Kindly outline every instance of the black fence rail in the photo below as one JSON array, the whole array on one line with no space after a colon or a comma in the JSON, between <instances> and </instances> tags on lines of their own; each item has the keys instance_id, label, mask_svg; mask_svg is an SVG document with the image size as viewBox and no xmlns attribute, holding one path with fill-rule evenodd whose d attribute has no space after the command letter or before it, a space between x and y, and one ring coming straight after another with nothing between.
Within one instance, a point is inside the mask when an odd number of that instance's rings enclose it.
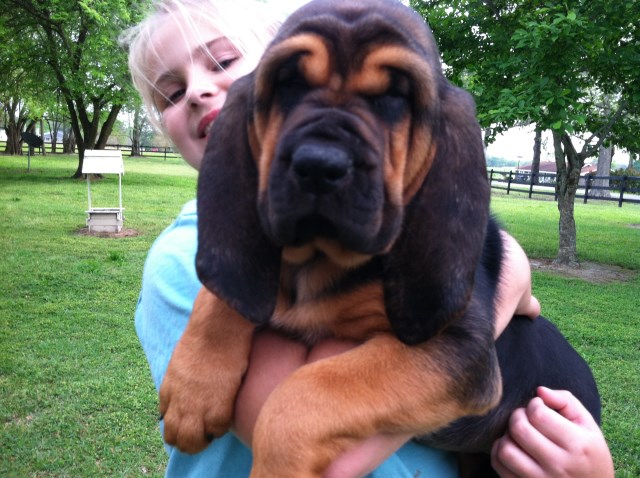
<instances>
[{"instance_id":1,"label":"black fence rail","mask_svg":"<svg viewBox=\"0 0 640 478\"><path fill-rule=\"evenodd\" d=\"M168 157L175 158L180 157L179 153L175 152L171 147L163 146L141 146L140 151L140 156L145 157L151 157L167 159ZM131 155L132 148L131 145L107 144L105 149L120 150ZM34 148L31 153L37 155L42 153L42 147L47 154L53 154L51 143L45 142L41 148ZM22 153L25 155L29 154L29 146L23 141L22 148ZM62 143L58 142L57 145L55 154L62 154ZM0 141L0 154L6 149L6 141Z\"/></svg>"},{"instance_id":2,"label":"black fence rail","mask_svg":"<svg viewBox=\"0 0 640 478\"><path fill-rule=\"evenodd\" d=\"M584 175L580 180L576 198L581 198L585 204L590 200L616 201L621 208L624 202L640 204L640 177L630 176L606 176ZM556 182L556 174L543 172L539 173L533 173L526 171L498 171L491 169L488 173L491 189L502 190L509 194L513 192L527 194L530 199L535 195L542 195L553 196L557 201ZM608 180L608 186L601 185L597 180Z\"/></svg>"},{"instance_id":3,"label":"black fence rail","mask_svg":"<svg viewBox=\"0 0 640 478\"><path fill-rule=\"evenodd\" d=\"M180 154L174 151L171 147L163 146L140 146L139 152L141 157L155 157L162 158L166 160L168 156L169 157L180 157ZM105 149L120 150L124 152L128 152L129 155L131 155L132 147L131 145L107 144Z\"/></svg>"},{"instance_id":4,"label":"black fence rail","mask_svg":"<svg viewBox=\"0 0 640 478\"><path fill-rule=\"evenodd\" d=\"M51 143L46 142L40 147L36 148L32 148L31 154L41 154L43 148L48 155L52 153ZM24 141L22 141L22 154L26 155L29 154L29 150L30 146ZM0 154L5 152L6 148L7 140L0 140ZM57 143L57 147L56 154L62 153L62 143Z\"/></svg>"}]
</instances>

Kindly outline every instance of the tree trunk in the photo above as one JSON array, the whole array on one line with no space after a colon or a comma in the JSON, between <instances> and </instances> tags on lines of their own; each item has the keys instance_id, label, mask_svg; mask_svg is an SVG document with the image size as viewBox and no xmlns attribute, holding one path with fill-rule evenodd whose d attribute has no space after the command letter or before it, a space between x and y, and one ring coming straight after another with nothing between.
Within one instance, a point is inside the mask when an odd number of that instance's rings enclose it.
<instances>
[{"instance_id":1,"label":"tree trunk","mask_svg":"<svg viewBox=\"0 0 640 478\"><path fill-rule=\"evenodd\" d=\"M111 134L114 125L118 115L123 105L112 105L107 118L102 125L98 139L95 145L96 149L104 149Z\"/></svg>"},{"instance_id":2,"label":"tree trunk","mask_svg":"<svg viewBox=\"0 0 640 478\"><path fill-rule=\"evenodd\" d=\"M43 143L40 149L41 149L41 154L44 156L46 156L46 145L44 142L44 122L43 118L40 118L40 136L43 140Z\"/></svg>"},{"instance_id":3,"label":"tree trunk","mask_svg":"<svg viewBox=\"0 0 640 478\"><path fill-rule=\"evenodd\" d=\"M574 214L574 209L575 191L572 195L567 184L567 193L558 195L558 208L560 213L559 224L559 248L557 256L553 263L577 267L579 264L577 257L576 240L576 228Z\"/></svg>"},{"instance_id":4,"label":"tree trunk","mask_svg":"<svg viewBox=\"0 0 640 478\"><path fill-rule=\"evenodd\" d=\"M94 102L93 118L90 122L85 111L82 116L86 119L83 123L81 132L84 133L83 140L78 143L79 162L76 170L72 177L76 179L82 177L82 169L84 158L84 154L87 149L104 149L112 130L122 105L112 105L108 115L100 128L99 122L101 110L98 103ZM80 124L74 123L72 118L72 126L75 133L77 128L80 133Z\"/></svg>"},{"instance_id":5,"label":"tree trunk","mask_svg":"<svg viewBox=\"0 0 640 478\"><path fill-rule=\"evenodd\" d=\"M607 177L610 175L613 152L613 145L611 144L608 146L601 145L599 148L599 154L596 173L596 177ZM589 194L590 196L597 197L610 197L610 192L605 189L593 189ZM593 185L597 187L608 188L609 186L609 179L594 179Z\"/></svg>"},{"instance_id":6,"label":"tree trunk","mask_svg":"<svg viewBox=\"0 0 640 478\"><path fill-rule=\"evenodd\" d=\"M536 127L535 133L533 153L533 157L531 167L531 172L533 179L533 184L538 184L539 180L539 174L541 155L542 130Z\"/></svg>"},{"instance_id":7,"label":"tree trunk","mask_svg":"<svg viewBox=\"0 0 640 478\"><path fill-rule=\"evenodd\" d=\"M23 113L21 106L21 102L18 100L11 100L3 105L6 121L5 129L7 136L7 141L5 149L5 154L16 155L22 155L22 140L20 135L27 120Z\"/></svg>"},{"instance_id":8,"label":"tree trunk","mask_svg":"<svg viewBox=\"0 0 640 478\"><path fill-rule=\"evenodd\" d=\"M64 129L63 134L63 154L75 154L76 144L75 136L72 129L70 127Z\"/></svg>"},{"instance_id":9,"label":"tree trunk","mask_svg":"<svg viewBox=\"0 0 640 478\"><path fill-rule=\"evenodd\" d=\"M133 125L130 138L131 140L131 156L140 156L141 150L141 146L142 130L144 122L144 118L141 106L136 106L134 110Z\"/></svg>"},{"instance_id":10,"label":"tree trunk","mask_svg":"<svg viewBox=\"0 0 640 478\"><path fill-rule=\"evenodd\" d=\"M58 123L54 121L53 127L50 126L51 138L51 149L52 153L56 153L57 151L57 141L59 129Z\"/></svg>"},{"instance_id":11,"label":"tree trunk","mask_svg":"<svg viewBox=\"0 0 640 478\"><path fill-rule=\"evenodd\" d=\"M72 179L77 179L82 178L82 170L85 150L88 149L82 143L78 143L77 146L79 159L77 168L75 172L72 176Z\"/></svg>"},{"instance_id":12,"label":"tree trunk","mask_svg":"<svg viewBox=\"0 0 640 478\"><path fill-rule=\"evenodd\" d=\"M491 136L492 130L490 127L486 127L484 130L483 138L483 142L485 154L487 149L488 143L487 141L490 136Z\"/></svg>"},{"instance_id":13,"label":"tree trunk","mask_svg":"<svg viewBox=\"0 0 640 478\"><path fill-rule=\"evenodd\" d=\"M5 128L7 136L7 140L5 149L5 153L11 155L17 155L22 154L21 147L21 143L20 132L18 126L10 122Z\"/></svg>"},{"instance_id":14,"label":"tree trunk","mask_svg":"<svg viewBox=\"0 0 640 478\"><path fill-rule=\"evenodd\" d=\"M565 134L554 130L553 134L555 158L557 167L556 190L558 201L558 209L560 214L559 223L559 251L553 263L575 267L579 265L577 256L576 237L576 228L574 214L574 204L580 176L581 162L583 162L573 146L569 137Z\"/></svg>"},{"instance_id":15,"label":"tree trunk","mask_svg":"<svg viewBox=\"0 0 640 478\"><path fill-rule=\"evenodd\" d=\"M140 156L141 144L140 133L134 129L132 132L131 141L131 156Z\"/></svg>"}]
</instances>

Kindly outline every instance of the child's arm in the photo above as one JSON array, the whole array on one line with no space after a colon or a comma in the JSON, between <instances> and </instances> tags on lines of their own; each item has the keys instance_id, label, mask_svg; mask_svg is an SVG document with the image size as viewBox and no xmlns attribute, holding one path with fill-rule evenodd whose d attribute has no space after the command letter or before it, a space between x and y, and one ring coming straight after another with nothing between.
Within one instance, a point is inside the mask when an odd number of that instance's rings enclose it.
<instances>
[{"instance_id":1,"label":"child's arm","mask_svg":"<svg viewBox=\"0 0 640 478\"><path fill-rule=\"evenodd\" d=\"M614 478L614 471L612 458L603 434L589 413L577 399L569 391L555 391L539 386L538 397L531 400L527 407L515 411L511 416L508 432L494 443L492 454L492 465L502 478L535 477L579 478Z\"/></svg>"},{"instance_id":2,"label":"child's arm","mask_svg":"<svg viewBox=\"0 0 640 478\"><path fill-rule=\"evenodd\" d=\"M504 255L501 267L501 273L496 302L496 326L495 337L497 338L507 326L514 315L522 315L534 319L539 315L541 310L539 302L531 293L531 273L529 261L523 249L514 238L505 232L501 231L504 250Z\"/></svg>"},{"instance_id":3,"label":"child's arm","mask_svg":"<svg viewBox=\"0 0 640 478\"><path fill-rule=\"evenodd\" d=\"M253 426L262 405L276 385L299 367L306 363L343 352L358 344L334 339L326 340L310 350L300 344L267 329L257 334L253 345L249 369L236 402L235 417L235 433L250 446ZM514 314L525 315L534 318L540 314L539 302L531 295L531 278L529 261L519 244L509 234L503 233L505 252L496 308L496 338L506 327ZM405 435L379 435L364 442L334 462L325 476L348 477L362 476L375 468L412 437Z\"/></svg>"}]
</instances>

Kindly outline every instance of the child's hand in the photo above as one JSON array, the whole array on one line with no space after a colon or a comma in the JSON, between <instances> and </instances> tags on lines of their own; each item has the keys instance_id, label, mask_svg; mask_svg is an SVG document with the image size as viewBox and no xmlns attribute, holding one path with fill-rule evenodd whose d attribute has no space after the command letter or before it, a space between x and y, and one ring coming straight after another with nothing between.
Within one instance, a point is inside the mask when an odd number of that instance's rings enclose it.
<instances>
[{"instance_id":1,"label":"child's hand","mask_svg":"<svg viewBox=\"0 0 640 478\"><path fill-rule=\"evenodd\" d=\"M612 458L604 437L600 429L584 406L569 391L556 391L543 387L539 387L538 396L530 401L527 407L516 410L511 416L508 432L494 443L492 451L492 465L502 478L524 477L533 478L577 477L582 478L614 478L614 472Z\"/></svg>"}]
</instances>

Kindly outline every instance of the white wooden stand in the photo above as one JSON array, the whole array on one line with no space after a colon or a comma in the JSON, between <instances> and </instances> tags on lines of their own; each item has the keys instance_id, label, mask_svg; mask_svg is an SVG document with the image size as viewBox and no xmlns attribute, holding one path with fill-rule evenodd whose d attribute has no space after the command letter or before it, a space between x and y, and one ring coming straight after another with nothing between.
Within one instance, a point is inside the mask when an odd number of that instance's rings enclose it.
<instances>
[{"instance_id":1,"label":"white wooden stand","mask_svg":"<svg viewBox=\"0 0 640 478\"><path fill-rule=\"evenodd\" d=\"M124 168L121 151L117 150L85 150L82 173L87 175L88 201L88 206L86 223L90 232L119 232L123 229L124 220L122 198L122 177L124 174ZM118 207L93 207L92 202L90 174L118 174L119 202Z\"/></svg>"}]
</instances>

